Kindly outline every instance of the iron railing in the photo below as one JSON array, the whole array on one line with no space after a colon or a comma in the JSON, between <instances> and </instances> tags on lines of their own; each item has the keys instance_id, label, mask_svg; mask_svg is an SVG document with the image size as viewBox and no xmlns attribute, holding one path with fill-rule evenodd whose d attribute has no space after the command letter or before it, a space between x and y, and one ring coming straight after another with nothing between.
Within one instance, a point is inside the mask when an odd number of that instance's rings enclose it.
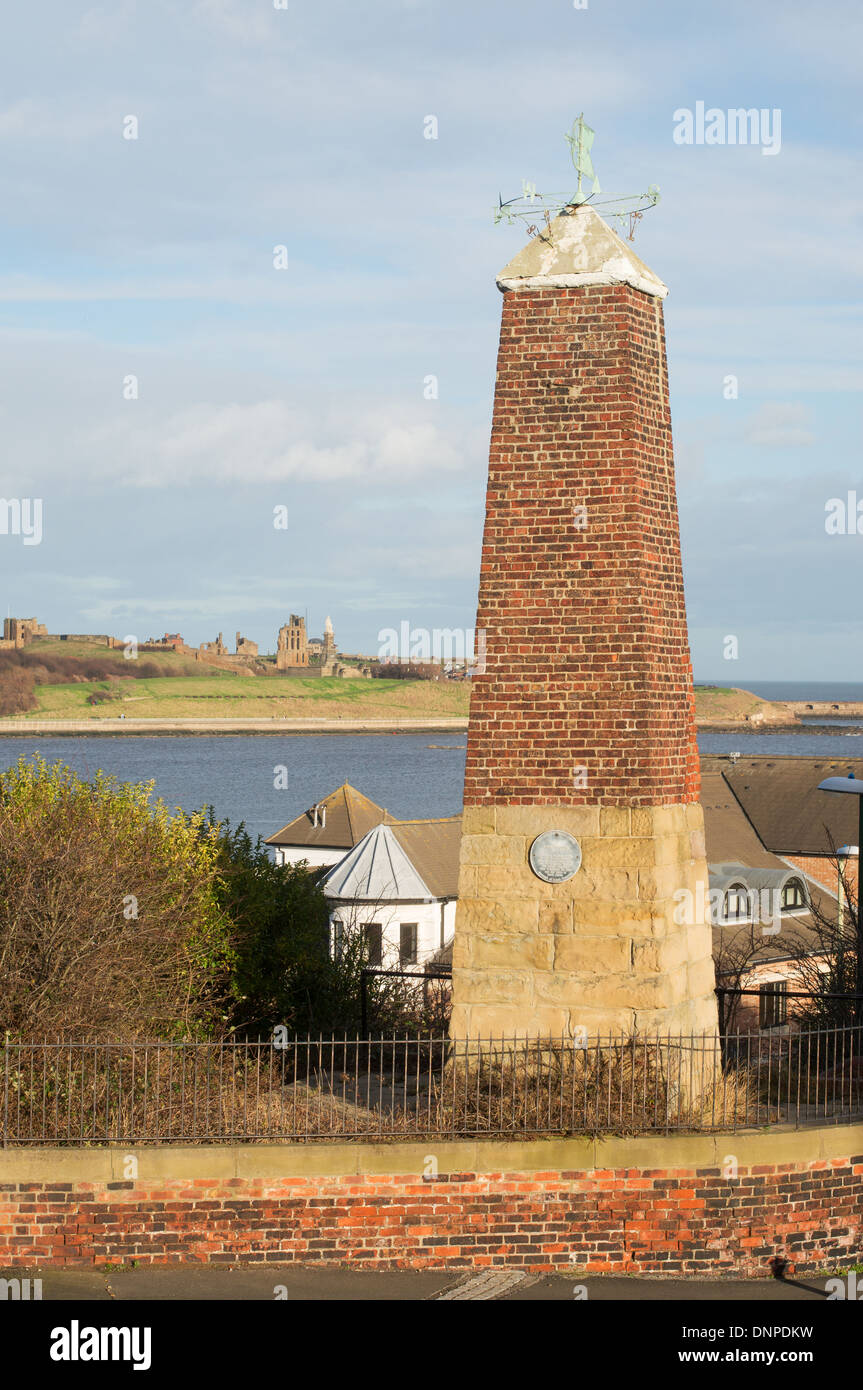
<instances>
[{"instance_id":1,"label":"iron railing","mask_svg":"<svg viewBox=\"0 0 863 1390\"><path fill-rule=\"evenodd\" d=\"M863 1028L845 1027L782 1035L741 1033L723 1038L671 1035L622 1041L616 1038L453 1040L444 1038L296 1039L277 1029L272 1040L219 1042L48 1042L8 1038L0 1044L0 1133L2 1146L260 1142L471 1136L505 1137L611 1133L728 1132L744 1128L863 1120Z\"/></svg>"}]
</instances>

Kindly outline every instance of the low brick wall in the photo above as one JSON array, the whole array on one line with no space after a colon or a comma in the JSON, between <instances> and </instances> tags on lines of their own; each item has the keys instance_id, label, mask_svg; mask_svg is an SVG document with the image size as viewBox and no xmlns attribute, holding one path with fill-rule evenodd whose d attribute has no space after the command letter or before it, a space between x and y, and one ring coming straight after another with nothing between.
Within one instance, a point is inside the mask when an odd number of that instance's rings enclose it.
<instances>
[{"instance_id":1,"label":"low brick wall","mask_svg":"<svg viewBox=\"0 0 863 1390\"><path fill-rule=\"evenodd\" d=\"M859 1259L863 1245L863 1125L762 1134L514 1143L468 1142L380 1145L309 1145L81 1150L0 1150L0 1267L141 1262L352 1264L363 1268L516 1266L536 1270L612 1273L764 1275L771 1255L791 1257L800 1272Z\"/></svg>"}]
</instances>

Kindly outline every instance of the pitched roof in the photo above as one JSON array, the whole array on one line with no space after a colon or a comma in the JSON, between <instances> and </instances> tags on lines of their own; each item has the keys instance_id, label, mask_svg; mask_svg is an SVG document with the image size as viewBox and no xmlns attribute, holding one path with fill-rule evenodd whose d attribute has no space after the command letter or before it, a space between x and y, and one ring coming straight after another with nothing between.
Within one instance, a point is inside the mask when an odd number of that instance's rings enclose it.
<instances>
[{"instance_id":1,"label":"pitched roof","mask_svg":"<svg viewBox=\"0 0 863 1390\"><path fill-rule=\"evenodd\" d=\"M513 258L496 279L501 291L560 286L629 284L650 295L665 298L668 288L612 229L589 204L582 204L561 214Z\"/></svg>"},{"instance_id":2,"label":"pitched roof","mask_svg":"<svg viewBox=\"0 0 863 1390\"><path fill-rule=\"evenodd\" d=\"M428 900L435 896L423 880L398 840L392 826L380 824L367 833L363 838L323 879L323 893L330 898L366 901L413 900Z\"/></svg>"},{"instance_id":3,"label":"pitched roof","mask_svg":"<svg viewBox=\"0 0 863 1390\"><path fill-rule=\"evenodd\" d=\"M394 823L395 817L346 783L317 803L319 811L316 825L314 805L265 840L266 844L277 846L299 846L348 850L358 843L371 828L382 823ZM320 808L326 808L325 824L321 824Z\"/></svg>"},{"instance_id":4,"label":"pitched roof","mask_svg":"<svg viewBox=\"0 0 863 1390\"><path fill-rule=\"evenodd\" d=\"M339 864L333 867L323 881L324 893L331 898L347 898L365 901L392 900L413 901L457 897L459 854L461 832L461 815L445 819L407 821L374 827Z\"/></svg>"},{"instance_id":5,"label":"pitched roof","mask_svg":"<svg viewBox=\"0 0 863 1390\"><path fill-rule=\"evenodd\" d=\"M458 894L459 859L462 823L461 814L444 819L403 821L393 825L393 833L417 870L436 898L455 898Z\"/></svg>"},{"instance_id":6,"label":"pitched roof","mask_svg":"<svg viewBox=\"0 0 863 1390\"><path fill-rule=\"evenodd\" d=\"M765 846L742 810L723 774L732 765L727 758L701 757L701 800L705 823L706 854L709 863L736 862L754 867L771 868L784 867Z\"/></svg>"},{"instance_id":7,"label":"pitched roof","mask_svg":"<svg viewBox=\"0 0 863 1390\"><path fill-rule=\"evenodd\" d=\"M759 871L764 875L764 886L777 888L790 878L800 876L765 846L729 784L728 774L736 768L727 757L703 755L701 759L701 800L704 816L706 851L712 887L723 888L736 879L731 866L740 864L756 872L743 875L749 886L755 887ZM788 958L788 946L784 933L765 937L756 957L763 962ZM791 932L799 941L810 941L812 949L817 949L820 943L808 913L794 917ZM824 907L827 896L824 890L810 881L805 889L816 905ZM732 936L739 929L732 924L713 928L714 945L717 950L723 936ZM764 762L770 764L765 781L787 760L765 757ZM801 759L810 765L807 776L811 779L811 765L821 759ZM739 768L754 759L741 759L735 766Z\"/></svg>"},{"instance_id":8,"label":"pitched roof","mask_svg":"<svg viewBox=\"0 0 863 1390\"><path fill-rule=\"evenodd\" d=\"M774 854L829 855L831 834L836 847L858 841L858 798L818 791L818 783L831 776L845 776L851 770L858 779L863 778L863 759L815 756L774 757L763 755L742 757L735 764L721 758L723 778L763 846Z\"/></svg>"}]
</instances>

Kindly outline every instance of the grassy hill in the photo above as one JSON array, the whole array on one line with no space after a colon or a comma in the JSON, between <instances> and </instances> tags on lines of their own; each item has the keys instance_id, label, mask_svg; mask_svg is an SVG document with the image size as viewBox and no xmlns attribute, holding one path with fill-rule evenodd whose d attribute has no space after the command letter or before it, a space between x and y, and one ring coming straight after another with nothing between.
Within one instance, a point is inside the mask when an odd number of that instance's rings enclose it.
<instances>
[{"instance_id":1,"label":"grassy hill","mask_svg":"<svg viewBox=\"0 0 863 1390\"><path fill-rule=\"evenodd\" d=\"M252 675L206 666L174 652L141 652L137 663L125 659L121 648L112 650L100 645L54 642L34 643L27 652L83 659L96 658L111 664L111 672L105 679L83 679L35 686L36 707L15 717L23 721L82 719L116 721L121 714L131 719L284 719L370 720L468 717L470 683L391 680L296 678L264 674ZM697 723L736 726L758 723L792 722L782 706L765 701L750 692L733 687L697 686L695 690ZM110 697L95 705L88 702L94 691ZM163 670L164 676L135 674Z\"/></svg>"},{"instance_id":2,"label":"grassy hill","mask_svg":"<svg viewBox=\"0 0 863 1390\"><path fill-rule=\"evenodd\" d=\"M391 680L249 677L213 670L203 675L121 681L119 696L95 707L87 703L90 692L116 690L117 682L107 681L37 686L38 707L17 718L24 720L67 719L117 719L121 713L129 718L186 719L278 718L299 719L375 719L467 716L470 689L467 683L414 682Z\"/></svg>"},{"instance_id":3,"label":"grassy hill","mask_svg":"<svg viewBox=\"0 0 863 1390\"><path fill-rule=\"evenodd\" d=\"M118 676L133 675L135 664L154 664L168 675L180 673L192 676L200 674L201 666L194 657L184 656L172 650L140 651L136 662L124 656L123 648L109 648L104 645L89 642L73 643L41 638L29 644L23 649L29 659L36 661L41 657L61 657L81 661L91 658L107 661L116 666ZM220 674L218 668L206 668L214 675ZM226 671L225 676L230 679L233 675Z\"/></svg>"},{"instance_id":4,"label":"grassy hill","mask_svg":"<svg viewBox=\"0 0 863 1390\"><path fill-rule=\"evenodd\" d=\"M782 705L766 701L746 690L713 686L695 686L696 719L699 724L727 723L741 724L755 722L775 723L780 722L794 722L793 717L788 715Z\"/></svg>"}]
</instances>

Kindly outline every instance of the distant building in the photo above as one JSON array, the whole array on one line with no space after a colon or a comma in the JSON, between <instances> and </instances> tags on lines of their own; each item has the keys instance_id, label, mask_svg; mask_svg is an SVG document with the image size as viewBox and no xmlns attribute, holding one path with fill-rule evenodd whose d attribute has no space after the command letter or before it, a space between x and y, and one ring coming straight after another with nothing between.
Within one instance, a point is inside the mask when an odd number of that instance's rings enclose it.
<instances>
[{"instance_id":1,"label":"distant building","mask_svg":"<svg viewBox=\"0 0 863 1390\"><path fill-rule=\"evenodd\" d=\"M259 649L258 644L251 640L243 637L239 631L236 632L236 652L237 656L257 657Z\"/></svg>"},{"instance_id":2,"label":"distant building","mask_svg":"<svg viewBox=\"0 0 863 1390\"><path fill-rule=\"evenodd\" d=\"M289 622L279 629L276 659L277 670L287 670L308 667L309 662L307 637L304 617L291 613Z\"/></svg>"},{"instance_id":3,"label":"distant building","mask_svg":"<svg viewBox=\"0 0 863 1390\"><path fill-rule=\"evenodd\" d=\"M335 666L336 660L336 647L333 626L330 616L328 615L325 620L322 659L322 663L325 668L331 668Z\"/></svg>"},{"instance_id":4,"label":"distant building","mask_svg":"<svg viewBox=\"0 0 863 1390\"><path fill-rule=\"evenodd\" d=\"M36 618L24 619L10 617L3 620L3 641L5 645L17 648L23 647L29 643L36 637L47 636L46 626L39 623Z\"/></svg>"},{"instance_id":5,"label":"distant building","mask_svg":"<svg viewBox=\"0 0 863 1390\"><path fill-rule=\"evenodd\" d=\"M337 674L337 650L335 642L333 626L331 618L327 616L325 620L324 633L322 638L308 640L309 656L326 669L321 673L328 675Z\"/></svg>"}]
</instances>

